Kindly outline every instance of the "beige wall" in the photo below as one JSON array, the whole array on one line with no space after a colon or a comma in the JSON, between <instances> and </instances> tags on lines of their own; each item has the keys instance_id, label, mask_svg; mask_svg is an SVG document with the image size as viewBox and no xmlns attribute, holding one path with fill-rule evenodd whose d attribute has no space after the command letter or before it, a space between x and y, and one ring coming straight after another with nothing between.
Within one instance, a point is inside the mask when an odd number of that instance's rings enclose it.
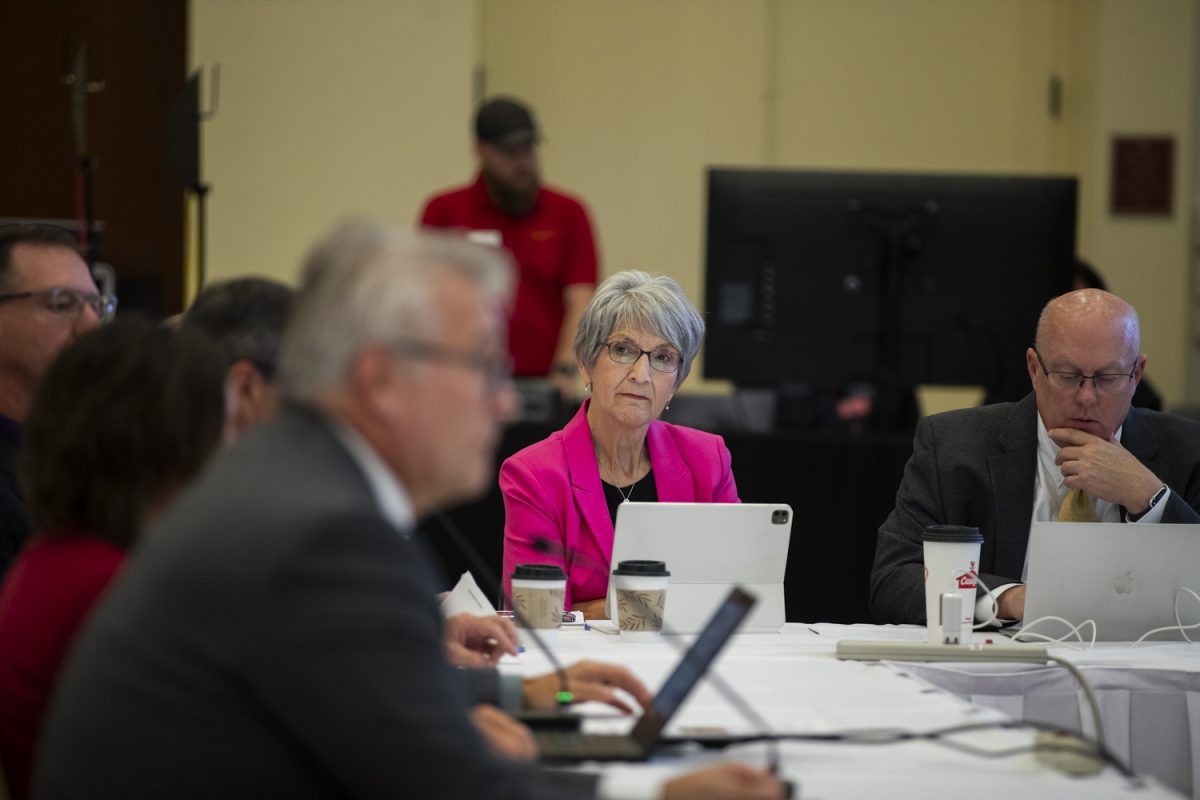
<instances>
[{"instance_id":1,"label":"beige wall","mask_svg":"<svg viewBox=\"0 0 1200 800\"><path fill-rule=\"evenodd\" d=\"M482 51L490 90L520 94L545 111L548 176L582 193L591 203L606 246L606 272L639 265L675 275L697 302L702 302L703 198L689 194L713 163L796 167L1076 174L1081 178L1079 249L1143 310L1145 349L1153 354L1153 377L1170 402L1183 400L1187 356L1186 212L1164 222L1112 218L1107 212L1109 138L1115 131L1169 133L1177 137L1181 209L1190 161L1196 10L1192 0L758 0L660 0L651 4L629 0L589 3L558 0L483 0ZM1058 116L1047 109L1050 76L1062 78L1063 102ZM696 377L688 388L706 388Z\"/></svg>"},{"instance_id":2,"label":"beige wall","mask_svg":"<svg viewBox=\"0 0 1200 800\"><path fill-rule=\"evenodd\" d=\"M671 274L698 304L703 295L704 165L716 163L763 163L769 54L762 47L769 29L766 3L723 0L618 0L600 3L503 0L484 3L482 54L488 94L509 93L524 97L537 109L547 141L541 152L546 179L582 196L590 207L601 247L602 267L606 273L633 268ZM689 378L688 389L697 389L698 378Z\"/></svg>"},{"instance_id":3,"label":"beige wall","mask_svg":"<svg viewBox=\"0 0 1200 800\"><path fill-rule=\"evenodd\" d=\"M773 32L778 52L777 146L772 161L795 166L908 170L1009 171L1057 171L1063 168L1056 145L1068 123L1053 119L1046 110L1049 74L1058 70L1061 3L1040 0L872 0L805 0L780 3L780 22Z\"/></svg>"},{"instance_id":4,"label":"beige wall","mask_svg":"<svg viewBox=\"0 0 1200 800\"><path fill-rule=\"evenodd\" d=\"M1188 287L1191 204L1194 193L1189 187L1197 131L1194 126L1197 99L1196 4L1190 0L1153 0L1131 3L1124 0L1106 0L1098 5L1094 56L1090 63L1094 107L1087 150L1081 154L1081 168L1085 181L1082 215L1089 226L1082 250L1110 278L1111 288L1134 304L1141 314L1144 350L1149 356L1148 373L1170 404L1184 401L1188 364L1192 350L1188 335L1190 307ZM1176 148L1174 212L1170 218L1115 217L1108 210L1111 169L1111 138L1118 135L1173 135Z\"/></svg>"},{"instance_id":5,"label":"beige wall","mask_svg":"<svg viewBox=\"0 0 1200 800\"><path fill-rule=\"evenodd\" d=\"M223 64L221 110L205 131L205 175L214 186L210 201L210 273L217 277L256 271L290 278L304 246L334 219L356 210L411 221L427 193L470 176L469 126L474 66L485 67L487 91L522 95L537 108L547 135L543 156L547 179L585 197L596 221L605 272L636 266L673 274L699 304L703 299L703 169L711 164L1080 174L1080 248L1142 312L1152 376L1171 402L1183 401L1186 368L1188 208L1194 131L1197 8L1191 0L490 0L193 0L194 62ZM1177 142L1177 211L1169 221L1116 219L1107 213L1108 150L1113 133L1173 134ZM1064 102L1061 117L1047 113L1049 75L1063 76ZM688 388L706 388L697 375Z\"/></svg>"},{"instance_id":6,"label":"beige wall","mask_svg":"<svg viewBox=\"0 0 1200 800\"><path fill-rule=\"evenodd\" d=\"M256 272L292 281L303 253L317 235L343 216L364 213L406 222L413 221L430 190L465 177L470 149L468 120L473 103L471 78L475 57L475 2L461 0L191 0L192 64L221 66L220 104L216 117L204 126L202 170L213 187L209 200L208 273L214 279Z\"/></svg>"}]
</instances>

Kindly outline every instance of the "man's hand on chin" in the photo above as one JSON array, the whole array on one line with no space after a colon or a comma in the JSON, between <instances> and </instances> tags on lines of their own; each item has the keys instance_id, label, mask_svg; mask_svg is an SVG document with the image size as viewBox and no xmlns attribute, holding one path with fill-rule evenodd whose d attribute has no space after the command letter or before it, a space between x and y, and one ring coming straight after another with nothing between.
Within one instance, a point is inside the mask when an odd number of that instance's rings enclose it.
<instances>
[{"instance_id":1,"label":"man's hand on chin","mask_svg":"<svg viewBox=\"0 0 1200 800\"><path fill-rule=\"evenodd\" d=\"M1049 436L1061 449L1056 459L1064 477L1065 484L1072 489L1081 489L1091 495L1124 507L1129 512L1135 514L1145 512L1150 498L1163 485L1162 481L1111 437L1107 440L1086 432L1072 428L1055 428L1048 431Z\"/></svg>"}]
</instances>

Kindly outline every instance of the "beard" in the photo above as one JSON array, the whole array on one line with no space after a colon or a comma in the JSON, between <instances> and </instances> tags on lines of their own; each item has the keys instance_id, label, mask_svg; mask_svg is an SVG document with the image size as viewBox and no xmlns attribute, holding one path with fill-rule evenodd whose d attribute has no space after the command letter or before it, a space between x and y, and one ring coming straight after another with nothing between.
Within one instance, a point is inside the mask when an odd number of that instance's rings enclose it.
<instances>
[{"instance_id":1,"label":"beard","mask_svg":"<svg viewBox=\"0 0 1200 800\"><path fill-rule=\"evenodd\" d=\"M524 216L532 212L540 187L540 182L536 173L524 184L515 185L511 182L506 182L484 172L484 183L493 202L505 213L512 216Z\"/></svg>"}]
</instances>

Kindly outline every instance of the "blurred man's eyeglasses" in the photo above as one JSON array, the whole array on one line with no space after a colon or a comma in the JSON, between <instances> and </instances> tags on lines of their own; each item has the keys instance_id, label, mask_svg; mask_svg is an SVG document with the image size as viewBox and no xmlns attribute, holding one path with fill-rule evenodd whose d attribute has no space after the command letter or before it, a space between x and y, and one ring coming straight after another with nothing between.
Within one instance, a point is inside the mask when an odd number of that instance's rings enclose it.
<instances>
[{"instance_id":1,"label":"blurred man's eyeglasses","mask_svg":"<svg viewBox=\"0 0 1200 800\"><path fill-rule=\"evenodd\" d=\"M86 292L70 288L56 287L40 291L0 294L0 303L30 299L37 301L46 311L65 317L78 316L85 306L91 307L101 322L107 322L113 318L119 301L115 296L103 295L92 292Z\"/></svg>"},{"instance_id":2,"label":"blurred man's eyeglasses","mask_svg":"<svg viewBox=\"0 0 1200 800\"><path fill-rule=\"evenodd\" d=\"M394 344L391 349L400 356L450 364L483 373L491 390L497 390L511 383L513 371L512 359L506 355L453 349L417 340L405 340Z\"/></svg>"},{"instance_id":3,"label":"blurred man's eyeglasses","mask_svg":"<svg viewBox=\"0 0 1200 800\"><path fill-rule=\"evenodd\" d=\"M1055 390L1076 392L1087 380L1091 380L1097 392L1102 393L1115 391L1132 379L1136 371L1137 361L1136 356L1133 365L1128 373L1118 373L1087 375L1078 372L1052 371L1048 370L1039 352L1034 347L1034 351L1043 372Z\"/></svg>"},{"instance_id":4,"label":"blurred man's eyeglasses","mask_svg":"<svg viewBox=\"0 0 1200 800\"><path fill-rule=\"evenodd\" d=\"M647 355L650 367L659 372L668 374L677 372L681 364L681 355L670 348L662 347L649 351L643 350L631 342L625 341L615 341L603 344L610 358L615 362L622 365L632 365L643 355Z\"/></svg>"}]
</instances>

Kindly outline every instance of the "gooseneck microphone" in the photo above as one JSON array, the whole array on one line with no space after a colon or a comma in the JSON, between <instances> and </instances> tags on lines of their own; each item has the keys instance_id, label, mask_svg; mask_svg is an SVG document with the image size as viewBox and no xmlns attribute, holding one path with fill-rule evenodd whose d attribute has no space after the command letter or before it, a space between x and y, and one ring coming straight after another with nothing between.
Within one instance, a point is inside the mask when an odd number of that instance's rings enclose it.
<instances>
[{"instance_id":1,"label":"gooseneck microphone","mask_svg":"<svg viewBox=\"0 0 1200 800\"><path fill-rule=\"evenodd\" d=\"M495 596L504 596L511 608L514 617L554 669L559 681L560 689L556 694L555 700L560 710L570 705L575 697L570 690L567 674L553 652L533 627L528 624L528 620L503 592L502 583L454 523L442 512L435 516L439 523L452 539L457 547L467 558L472 568L488 586L488 591Z\"/></svg>"},{"instance_id":2,"label":"gooseneck microphone","mask_svg":"<svg viewBox=\"0 0 1200 800\"><path fill-rule=\"evenodd\" d=\"M769 734L771 726L735 689L716 673L715 668L710 667L705 673L705 677L730 706L754 726ZM573 548L567 548L558 542L542 537L532 543L537 552L572 563L578 562L583 569L609 573L609 566L602 564ZM768 756L768 769L773 774L778 774L780 759L778 739L767 738ZM664 622L662 626L663 639L679 652L686 652L681 642L674 638L675 634ZM631 592L626 598L638 606L638 611L647 616L653 616L653 612L636 592Z\"/></svg>"}]
</instances>

